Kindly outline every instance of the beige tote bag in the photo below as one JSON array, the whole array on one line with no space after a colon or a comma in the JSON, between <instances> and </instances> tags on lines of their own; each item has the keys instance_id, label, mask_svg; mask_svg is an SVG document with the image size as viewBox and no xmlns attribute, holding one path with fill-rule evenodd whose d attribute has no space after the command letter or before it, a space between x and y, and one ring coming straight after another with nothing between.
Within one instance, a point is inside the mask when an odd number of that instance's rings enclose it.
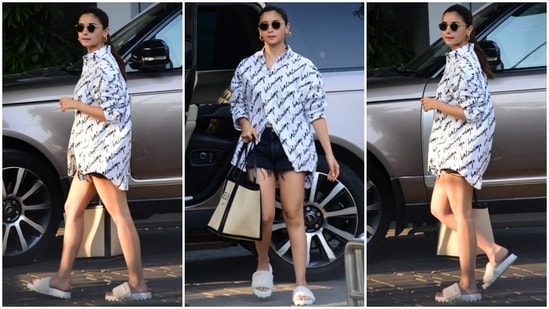
<instances>
[{"instance_id":1,"label":"beige tote bag","mask_svg":"<svg viewBox=\"0 0 549 309\"><path fill-rule=\"evenodd\" d=\"M437 255L442 256L446 256L459 257L459 254L457 242L457 233L440 222L437 251ZM479 204L476 198L476 192L475 195L475 202L473 205L473 215L476 229L481 230L487 235L489 240L494 241L494 237L487 205L483 204ZM484 253L481 249L477 247L477 255L483 255Z\"/></svg>"},{"instance_id":2,"label":"beige tote bag","mask_svg":"<svg viewBox=\"0 0 549 309\"><path fill-rule=\"evenodd\" d=\"M224 237L253 241L256 240L261 240L262 235L261 230L261 220L262 212L260 188L258 184L242 177L243 172L234 165L229 172L220 201L208 223L208 228L218 235ZM246 151L245 162L247 162L248 151L243 150L239 156Z\"/></svg>"}]
</instances>

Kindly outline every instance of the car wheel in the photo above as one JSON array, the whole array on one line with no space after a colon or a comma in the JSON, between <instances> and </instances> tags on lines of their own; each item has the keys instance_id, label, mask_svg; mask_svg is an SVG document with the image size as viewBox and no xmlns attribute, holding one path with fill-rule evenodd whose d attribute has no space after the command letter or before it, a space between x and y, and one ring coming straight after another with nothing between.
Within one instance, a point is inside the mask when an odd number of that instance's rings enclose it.
<instances>
[{"instance_id":1,"label":"car wheel","mask_svg":"<svg viewBox=\"0 0 549 309\"><path fill-rule=\"evenodd\" d=\"M318 168L314 175L313 186L305 192L304 211L308 259L307 276L308 280L323 280L336 278L344 276L344 255L345 245L351 240L360 236L364 230L363 202L364 198L363 181L350 168L340 162L340 175L337 181L331 182L327 180L328 167L324 156L319 156ZM288 280L295 280L293 265L288 234L283 218L281 206L278 197L273 228L270 255L270 260L276 272L276 276Z\"/></svg>"},{"instance_id":2,"label":"car wheel","mask_svg":"<svg viewBox=\"0 0 549 309\"><path fill-rule=\"evenodd\" d=\"M390 199L390 191L389 193L390 184L382 169L381 170L377 164L368 164L367 189L367 225L366 229L367 249L367 253L368 257L372 256L378 249L383 241L386 237L390 225L392 214L392 209Z\"/></svg>"},{"instance_id":3,"label":"car wheel","mask_svg":"<svg viewBox=\"0 0 549 309\"><path fill-rule=\"evenodd\" d=\"M3 264L7 266L26 264L39 257L43 250L52 244L59 225L61 214L61 207L59 207L60 193L59 187L54 178L41 160L31 154L15 150L3 150L3 233L2 238L3 242Z\"/></svg>"}]
</instances>

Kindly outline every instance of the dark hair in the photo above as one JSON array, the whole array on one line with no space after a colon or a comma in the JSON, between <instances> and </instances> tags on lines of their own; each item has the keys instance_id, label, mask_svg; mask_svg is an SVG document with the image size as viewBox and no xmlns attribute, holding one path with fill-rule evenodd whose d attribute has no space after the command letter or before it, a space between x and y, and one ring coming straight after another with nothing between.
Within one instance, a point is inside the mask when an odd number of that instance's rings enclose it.
<instances>
[{"instance_id":1,"label":"dark hair","mask_svg":"<svg viewBox=\"0 0 549 309\"><path fill-rule=\"evenodd\" d=\"M81 12L80 16L87 14L92 14L97 17L100 21L103 27L109 27L109 19L107 14L102 10L96 7L90 7ZM112 45L110 34L108 34L105 44L111 45L111 52L118 64L121 73L124 79L127 80L127 74L125 70L125 63L121 57Z\"/></svg>"},{"instance_id":2,"label":"dark hair","mask_svg":"<svg viewBox=\"0 0 549 309\"><path fill-rule=\"evenodd\" d=\"M494 78L495 76L490 67L486 55L478 43L476 37L474 27L473 29L468 42L474 43L474 50L480 63L482 70L486 74L488 78ZM449 12L454 12L461 16L468 27L473 24L473 18L472 14L470 10L463 6L458 4L454 4L448 8L444 11L443 15Z\"/></svg>"},{"instance_id":3,"label":"dark hair","mask_svg":"<svg viewBox=\"0 0 549 309\"><path fill-rule=\"evenodd\" d=\"M286 25L288 22L288 16L285 10L279 7L271 5L266 5L259 13L258 18L259 18L266 12L274 11L281 15Z\"/></svg>"}]
</instances>

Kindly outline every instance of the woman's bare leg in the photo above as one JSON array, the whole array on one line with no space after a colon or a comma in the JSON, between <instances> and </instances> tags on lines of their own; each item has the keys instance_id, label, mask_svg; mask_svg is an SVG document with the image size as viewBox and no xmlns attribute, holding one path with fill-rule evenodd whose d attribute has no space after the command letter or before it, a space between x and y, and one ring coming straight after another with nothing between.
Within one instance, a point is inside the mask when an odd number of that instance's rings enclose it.
<instances>
[{"instance_id":1,"label":"woman's bare leg","mask_svg":"<svg viewBox=\"0 0 549 309\"><path fill-rule=\"evenodd\" d=\"M260 185L262 209L262 241L254 241L257 254L258 263L256 271L263 270L269 270L269 255L268 257L272 233L272 226L275 214L275 199L276 179L274 173L263 169L258 169L257 172L256 183ZM251 174L249 174L250 180L251 178Z\"/></svg>"},{"instance_id":2,"label":"woman's bare leg","mask_svg":"<svg viewBox=\"0 0 549 309\"><path fill-rule=\"evenodd\" d=\"M457 225L455 217L450 207L444 184L437 180L433 190L431 205L431 212L440 222L444 224L450 229L456 231ZM492 241L491 240L490 235L486 235L484 230L475 226L477 246L485 253L490 263L495 266L501 262L509 254L507 249Z\"/></svg>"},{"instance_id":3,"label":"woman's bare leg","mask_svg":"<svg viewBox=\"0 0 549 309\"><path fill-rule=\"evenodd\" d=\"M275 201L276 179L274 173L261 168L257 170L256 183L260 185L262 209L262 222L261 226L262 230L262 240L254 242L257 255L257 266L256 271L261 271L259 270L268 271L269 269L269 255L268 257L272 233L272 226L275 214ZM265 292L269 290L269 287L260 288L262 287L255 287L255 289ZM250 180L253 179L250 170L248 176Z\"/></svg>"},{"instance_id":4,"label":"woman's bare leg","mask_svg":"<svg viewBox=\"0 0 549 309\"><path fill-rule=\"evenodd\" d=\"M76 257L82 241L84 228L84 223L83 218L86 206L87 206L96 193L92 183L85 180L81 180L77 177L73 177L65 205L65 210L63 246L60 263L57 273L51 277L50 286L66 291L70 289L71 285L71 275Z\"/></svg>"},{"instance_id":5,"label":"woman's bare leg","mask_svg":"<svg viewBox=\"0 0 549 309\"><path fill-rule=\"evenodd\" d=\"M473 188L463 177L451 174L443 174L440 179L448 185L445 186L450 205L456 221L457 229L456 228L459 252L459 256L461 275L460 285L467 293L476 293L477 289L475 279L477 241L476 240L476 232L472 208Z\"/></svg>"},{"instance_id":6,"label":"woman's bare leg","mask_svg":"<svg viewBox=\"0 0 549 309\"><path fill-rule=\"evenodd\" d=\"M306 286L307 248L303 211L305 174L300 172L288 171L283 173L283 175L278 177L283 214L290 240L295 273L297 286L301 285Z\"/></svg>"},{"instance_id":7,"label":"woman's bare leg","mask_svg":"<svg viewBox=\"0 0 549 309\"><path fill-rule=\"evenodd\" d=\"M128 270L128 283L135 292L146 292L148 289L144 278L141 255L141 250L139 237L132 217L129 208L126 197L126 192L122 191L115 187L111 181L105 178L101 177L92 176L93 182L98 194L107 210L111 216L117 228L117 232L125 260Z\"/></svg>"}]
</instances>

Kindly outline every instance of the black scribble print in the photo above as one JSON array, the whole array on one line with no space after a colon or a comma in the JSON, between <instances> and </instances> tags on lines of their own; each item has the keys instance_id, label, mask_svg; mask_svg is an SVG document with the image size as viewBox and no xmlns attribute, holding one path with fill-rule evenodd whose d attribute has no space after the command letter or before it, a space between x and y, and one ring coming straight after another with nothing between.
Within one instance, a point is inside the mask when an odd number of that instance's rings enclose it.
<instances>
[{"instance_id":1,"label":"black scribble print","mask_svg":"<svg viewBox=\"0 0 549 309\"><path fill-rule=\"evenodd\" d=\"M489 164L495 126L495 117L493 103L488 86L486 76L482 71L476 55L473 50L474 44L468 44L447 54L445 71L439 83L437 91L436 98L451 105L456 105L463 108L467 121L436 111L430 138L429 137L428 170L434 175L438 175L440 170L446 168L458 171L475 189L482 189L482 177Z\"/></svg>"},{"instance_id":2,"label":"black scribble print","mask_svg":"<svg viewBox=\"0 0 549 309\"><path fill-rule=\"evenodd\" d=\"M110 46L106 46L94 52L83 57L83 68L81 76L75 87L74 98L86 104L101 107L104 112L106 121L100 121L85 114L76 112L69 141L67 158L68 162L68 176L77 176L83 179L84 175L91 173L100 173L110 180L121 190L128 190L129 165L131 152L131 122L130 99L125 82L120 72L117 64L110 51Z\"/></svg>"},{"instance_id":3,"label":"black scribble print","mask_svg":"<svg viewBox=\"0 0 549 309\"><path fill-rule=\"evenodd\" d=\"M278 58L271 69L267 68L262 50L241 61L231 82L231 89L233 93L230 102L235 128L240 129L237 120L242 117L246 117L260 136L266 124L271 123L295 171L309 171L305 186L309 188L312 183L312 172L316 170L318 158L314 141L314 131L311 124L314 120L325 117L326 104L324 87L321 75L316 67L310 60L294 52L288 47L287 52ZM236 166L242 166L242 162L236 162L237 158L233 157L232 164ZM240 140L235 153L239 153L243 144Z\"/></svg>"}]
</instances>

